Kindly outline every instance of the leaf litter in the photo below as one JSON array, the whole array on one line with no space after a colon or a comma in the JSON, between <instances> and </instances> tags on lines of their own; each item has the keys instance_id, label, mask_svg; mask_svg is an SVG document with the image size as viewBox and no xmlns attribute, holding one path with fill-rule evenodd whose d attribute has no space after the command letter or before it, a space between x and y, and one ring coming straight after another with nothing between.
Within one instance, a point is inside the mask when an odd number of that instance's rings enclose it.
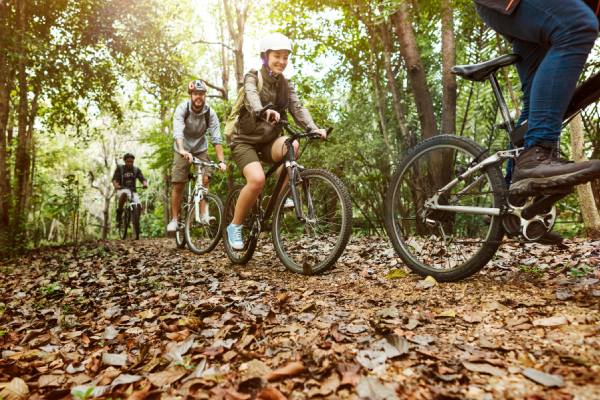
<instances>
[{"instance_id":1,"label":"leaf litter","mask_svg":"<svg viewBox=\"0 0 600 400\"><path fill-rule=\"evenodd\" d=\"M256 257L246 266L231 266L220 248L202 257L175 248L171 240L144 240L137 242L100 242L83 245L76 253L70 247L43 250L0 263L4 281L0 288L0 397L4 399L121 398L268 399L346 398L350 399L443 398L596 398L600 390L600 314L596 292L600 292L600 242L569 240L564 250L509 242L503 245L493 262L472 278L456 283L444 283L414 275L403 266L387 241L380 238L354 238L334 269L320 276L293 275L282 268L268 240L262 240ZM587 265L588 277L568 274L576 265ZM534 274L524 273L523 265L540 270Z\"/></svg>"}]
</instances>

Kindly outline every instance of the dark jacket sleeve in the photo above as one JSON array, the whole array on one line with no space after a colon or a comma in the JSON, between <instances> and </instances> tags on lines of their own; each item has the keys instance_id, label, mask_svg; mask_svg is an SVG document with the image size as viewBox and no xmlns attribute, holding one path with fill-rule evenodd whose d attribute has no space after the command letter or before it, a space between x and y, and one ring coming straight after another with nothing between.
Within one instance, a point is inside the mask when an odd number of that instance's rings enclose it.
<instances>
[{"instance_id":1,"label":"dark jacket sleeve","mask_svg":"<svg viewBox=\"0 0 600 400\"><path fill-rule=\"evenodd\" d=\"M139 179L139 181L143 183L146 180L141 170L141 169L138 168L137 170L137 174L136 174L137 179Z\"/></svg>"}]
</instances>

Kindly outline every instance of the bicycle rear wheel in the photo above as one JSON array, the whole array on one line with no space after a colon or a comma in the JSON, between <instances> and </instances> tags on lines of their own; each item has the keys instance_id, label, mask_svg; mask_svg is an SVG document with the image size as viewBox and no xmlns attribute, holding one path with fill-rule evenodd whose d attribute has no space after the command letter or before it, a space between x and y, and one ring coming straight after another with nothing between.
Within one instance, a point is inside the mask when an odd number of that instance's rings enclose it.
<instances>
[{"instance_id":1,"label":"bicycle rear wheel","mask_svg":"<svg viewBox=\"0 0 600 400\"><path fill-rule=\"evenodd\" d=\"M288 209L284 207L285 199L291 195L291 189L289 185L279 198L275 206L272 230L274 246L278 256L286 267L295 273L312 274L320 273L331 267L337 260L344 250L351 234L351 226L352 212L350 196L345 186L339 178L327 171L318 169L311 169L301 172L299 178L294 179L298 200L306 221L301 221L297 218L293 208Z\"/></svg>"},{"instance_id":2,"label":"bicycle rear wheel","mask_svg":"<svg viewBox=\"0 0 600 400\"><path fill-rule=\"evenodd\" d=\"M256 214L255 206L251 209L246 217L243 225L242 236L244 246L242 250L234 250L229 244L226 227L230 224L233 219L236 203L242 187L237 185L228 195L226 201L224 213L223 234L223 241L225 250L231 262L235 264L245 264L251 259L256 248L258 239L258 217Z\"/></svg>"},{"instance_id":3,"label":"bicycle rear wheel","mask_svg":"<svg viewBox=\"0 0 600 400\"><path fill-rule=\"evenodd\" d=\"M127 238L128 230L131 220L131 210L129 206L126 206L123 210L122 216L121 223L119 227L119 235L122 240L124 240Z\"/></svg>"},{"instance_id":4,"label":"bicycle rear wheel","mask_svg":"<svg viewBox=\"0 0 600 400\"><path fill-rule=\"evenodd\" d=\"M209 221L196 221L195 205L190 206L186 218L184 232L186 244L190 250L196 254L204 254L213 250L217 245L221 237L222 229L223 204L219 197L209 192L204 198L206 206L210 213Z\"/></svg>"},{"instance_id":5,"label":"bicycle rear wheel","mask_svg":"<svg viewBox=\"0 0 600 400\"><path fill-rule=\"evenodd\" d=\"M486 157L487 151L470 139L449 135L440 135L429 139L410 149L400 162L390 184L385 201L385 223L388 234L397 253L414 272L423 276L430 275L440 281L456 281L469 276L480 270L494 255L500 244L504 234L501 217L434 210L426 206L426 201L453 179ZM444 205L499 208L505 203L506 188L499 165L491 165L471 175L440 196L437 204Z\"/></svg>"},{"instance_id":6,"label":"bicycle rear wheel","mask_svg":"<svg viewBox=\"0 0 600 400\"><path fill-rule=\"evenodd\" d=\"M133 208L131 212L132 232L133 235L136 240L140 239L139 238L140 232L140 222L141 208L141 204L134 204Z\"/></svg>"}]
</instances>

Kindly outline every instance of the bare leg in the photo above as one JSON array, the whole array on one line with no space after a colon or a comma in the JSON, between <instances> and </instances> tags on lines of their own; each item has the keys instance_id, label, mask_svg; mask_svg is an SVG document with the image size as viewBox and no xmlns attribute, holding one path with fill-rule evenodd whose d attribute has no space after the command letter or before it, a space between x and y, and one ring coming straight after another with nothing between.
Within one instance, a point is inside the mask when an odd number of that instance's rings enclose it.
<instances>
[{"instance_id":1,"label":"bare leg","mask_svg":"<svg viewBox=\"0 0 600 400\"><path fill-rule=\"evenodd\" d=\"M172 209L172 219L179 220L179 214L182 198L183 190L185 183L183 182L179 182L177 183L173 183L172 197L172 201L171 205Z\"/></svg>"},{"instance_id":2,"label":"bare leg","mask_svg":"<svg viewBox=\"0 0 600 400\"><path fill-rule=\"evenodd\" d=\"M265 181L265 176L260 162L252 162L244 167L243 174L246 179L246 184L242 189L236 203L234 217L231 223L238 225L242 224L246 216L264 187Z\"/></svg>"}]
</instances>

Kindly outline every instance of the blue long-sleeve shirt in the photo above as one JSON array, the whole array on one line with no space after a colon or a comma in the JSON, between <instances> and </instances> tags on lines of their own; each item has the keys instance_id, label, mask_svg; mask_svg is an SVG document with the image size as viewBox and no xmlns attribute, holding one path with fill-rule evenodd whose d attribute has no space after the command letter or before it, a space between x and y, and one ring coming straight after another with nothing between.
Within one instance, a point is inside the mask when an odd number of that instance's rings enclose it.
<instances>
[{"instance_id":1,"label":"blue long-sleeve shirt","mask_svg":"<svg viewBox=\"0 0 600 400\"><path fill-rule=\"evenodd\" d=\"M218 117L215 111L210 108L205 104L201 112L197 113L193 111L189 99L178 105L173 116L173 135L174 139L183 139L183 149L193 154L197 154L208 150L208 143L206 137L209 136L210 140L213 145L222 143L222 139L220 131L220 125ZM209 111L209 123L207 128L206 126L205 113ZM174 146L176 152L178 149L175 141ZM186 113L188 113L187 121L185 118Z\"/></svg>"}]
</instances>

